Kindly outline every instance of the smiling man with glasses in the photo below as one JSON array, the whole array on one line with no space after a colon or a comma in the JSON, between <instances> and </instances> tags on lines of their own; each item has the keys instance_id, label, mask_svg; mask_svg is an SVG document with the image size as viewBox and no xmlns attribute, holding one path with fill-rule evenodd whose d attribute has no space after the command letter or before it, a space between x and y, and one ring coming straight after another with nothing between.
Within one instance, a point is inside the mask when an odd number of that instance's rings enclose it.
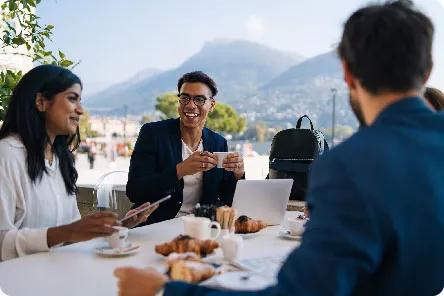
<instances>
[{"instance_id":1,"label":"smiling man with glasses","mask_svg":"<svg viewBox=\"0 0 444 296\"><path fill-rule=\"evenodd\" d=\"M220 135L204 127L208 114L214 110L216 103L214 99L218 92L216 84L209 76L199 70L183 75L178 82L178 119L169 119L144 125L141 130L132 155L127 186L127 195L136 206L147 201L155 202L167 194L171 194L172 198L166 202L147 220L147 224L154 223L190 214L197 203L204 204L210 204L223 203L231 206L237 181L244 177L244 165L242 157L237 153L231 153L224 161L223 169L216 169L217 158L212 152L228 152L227 141Z\"/></svg>"}]
</instances>

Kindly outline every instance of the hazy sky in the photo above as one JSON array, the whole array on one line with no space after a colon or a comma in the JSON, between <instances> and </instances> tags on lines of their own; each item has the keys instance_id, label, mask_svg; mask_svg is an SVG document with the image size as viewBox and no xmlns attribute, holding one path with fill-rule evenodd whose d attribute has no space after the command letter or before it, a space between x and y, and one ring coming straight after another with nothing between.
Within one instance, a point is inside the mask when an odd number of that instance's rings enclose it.
<instances>
[{"instance_id":1,"label":"hazy sky","mask_svg":"<svg viewBox=\"0 0 444 296\"><path fill-rule=\"evenodd\" d=\"M81 64L74 70L84 81L85 87L84 92L86 96L113 84L127 79L143 69L150 68L170 69L179 65L192 55L198 52L205 42L220 38L234 38L255 41L277 49L296 52L308 57L331 50L339 40L343 23L353 10L369 1L365 0L228 0L221 1L195 0L125 0L44 0L38 7L37 12L41 18L42 23L55 25L53 40L55 49L61 48L71 60L81 60ZM435 70L432 76L432 84L444 89L444 0L417 0L418 5L432 17L437 28L435 47Z\"/></svg>"}]
</instances>

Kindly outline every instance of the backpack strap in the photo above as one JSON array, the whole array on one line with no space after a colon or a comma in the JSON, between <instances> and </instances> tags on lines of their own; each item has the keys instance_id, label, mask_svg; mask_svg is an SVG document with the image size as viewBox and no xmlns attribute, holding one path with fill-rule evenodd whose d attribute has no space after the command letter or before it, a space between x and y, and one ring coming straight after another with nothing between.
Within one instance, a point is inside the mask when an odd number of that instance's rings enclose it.
<instances>
[{"instance_id":1,"label":"backpack strap","mask_svg":"<svg viewBox=\"0 0 444 296\"><path fill-rule=\"evenodd\" d=\"M269 164L269 168L272 169L279 171L286 171L304 173L308 173L310 169L312 164L311 161L307 163L308 162L304 162L295 160L281 159L274 158L270 160Z\"/></svg>"},{"instance_id":2,"label":"backpack strap","mask_svg":"<svg viewBox=\"0 0 444 296\"><path fill-rule=\"evenodd\" d=\"M302 120L304 117L308 119L310 123L311 129L312 130L314 130L313 124L309 117L307 115L303 115L303 116L299 118L297 122L296 129L300 129L301 128Z\"/></svg>"}]
</instances>

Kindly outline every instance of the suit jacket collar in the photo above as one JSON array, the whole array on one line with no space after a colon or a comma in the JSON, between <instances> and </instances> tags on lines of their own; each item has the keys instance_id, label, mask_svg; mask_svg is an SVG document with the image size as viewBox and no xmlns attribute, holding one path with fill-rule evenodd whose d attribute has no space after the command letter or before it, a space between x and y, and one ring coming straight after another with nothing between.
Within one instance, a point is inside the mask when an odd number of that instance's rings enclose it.
<instances>
[{"instance_id":1,"label":"suit jacket collar","mask_svg":"<svg viewBox=\"0 0 444 296\"><path fill-rule=\"evenodd\" d=\"M182 162L182 146L180 128L180 119L174 119L173 121L172 119L171 131L170 135L172 144L175 163L176 165L181 162Z\"/></svg>"},{"instance_id":2,"label":"suit jacket collar","mask_svg":"<svg viewBox=\"0 0 444 296\"><path fill-rule=\"evenodd\" d=\"M413 115L421 114L425 114L429 113L433 115L434 111L430 109L422 98L418 97L412 97L410 98L406 98L392 104L385 108L378 116L375 121L373 125L382 125L388 121L392 121L394 119L398 119L403 118L408 119Z\"/></svg>"}]
</instances>

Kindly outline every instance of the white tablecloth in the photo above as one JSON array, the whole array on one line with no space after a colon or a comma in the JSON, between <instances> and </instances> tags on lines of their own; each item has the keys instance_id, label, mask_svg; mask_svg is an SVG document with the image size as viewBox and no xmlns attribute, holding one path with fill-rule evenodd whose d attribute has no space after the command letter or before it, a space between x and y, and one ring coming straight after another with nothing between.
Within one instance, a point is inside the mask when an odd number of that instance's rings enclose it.
<instances>
[{"instance_id":1,"label":"white tablecloth","mask_svg":"<svg viewBox=\"0 0 444 296\"><path fill-rule=\"evenodd\" d=\"M42 296L63 295L67 296L106 295L117 295L117 282L113 274L115 267L126 266L144 267L151 266L165 271L166 266L164 258L154 252L154 246L170 240L183 232L183 226L180 219L174 219L160 223L131 230L129 236L129 240L142 246L138 253L125 257L102 257L94 253L93 249L104 242L102 238L55 249L48 252L28 256L0 263L0 287L7 296ZM298 241L285 240L276 236L282 227L286 227L285 221L283 226L274 226L264 229L259 236L244 241L244 247L241 252L241 259L287 255L291 250L299 245ZM302 213L296 212L287 212L286 217L293 217ZM219 248L216 256L221 256Z\"/></svg>"}]
</instances>

